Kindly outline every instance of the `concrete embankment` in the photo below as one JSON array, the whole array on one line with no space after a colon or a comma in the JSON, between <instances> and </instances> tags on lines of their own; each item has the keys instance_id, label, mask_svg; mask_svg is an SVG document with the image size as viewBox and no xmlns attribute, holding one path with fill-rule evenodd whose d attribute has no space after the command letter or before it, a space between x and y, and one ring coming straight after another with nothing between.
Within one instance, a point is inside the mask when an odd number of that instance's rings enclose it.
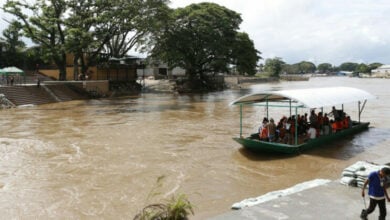
<instances>
[{"instance_id":1,"label":"concrete embankment","mask_svg":"<svg viewBox=\"0 0 390 220\"><path fill-rule=\"evenodd\" d=\"M251 207L247 207L239 210L233 210L221 215L208 219L213 220L246 220L289 219L303 220L305 219L328 220L330 219L337 220L359 219L360 212L365 207L361 195L361 189L356 187L351 187L340 184L338 180L336 180L325 184L299 192L285 196L263 203ZM366 197L366 201L368 204L368 200Z\"/></svg>"},{"instance_id":2,"label":"concrete embankment","mask_svg":"<svg viewBox=\"0 0 390 220\"><path fill-rule=\"evenodd\" d=\"M232 210L220 215L208 219L211 220L262 220L285 219L302 220L306 219L327 220L348 220L359 219L361 210L365 208L364 200L361 194L361 188L357 187L349 186L340 183L340 179L338 179L310 188L290 194L283 195L271 200L252 206L242 208L238 210ZM370 163L381 165L389 165L388 158L379 158ZM369 216L373 219L378 218L379 211L377 210ZM368 206L369 199L366 196L365 201Z\"/></svg>"}]
</instances>

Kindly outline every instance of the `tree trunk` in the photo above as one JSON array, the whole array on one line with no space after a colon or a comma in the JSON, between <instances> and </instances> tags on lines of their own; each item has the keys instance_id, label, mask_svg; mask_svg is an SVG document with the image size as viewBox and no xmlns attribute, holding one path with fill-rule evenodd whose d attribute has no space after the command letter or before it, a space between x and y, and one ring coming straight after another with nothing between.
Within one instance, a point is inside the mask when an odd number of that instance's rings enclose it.
<instances>
[{"instance_id":1,"label":"tree trunk","mask_svg":"<svg viewBox=\"0 0 390 220\"><path fill-rule=\"evenodd\" d=\"M82 71L83 75L86 75L87 73L87 71L89 67L89 62L86 63L85 60L85 58L83 54L81 53L80 57L81 61L80 59L81 63L81 73Z\"/></svg>"},{"instance_id":2,"label":"tree trunk","mask_svg":"<svg viewBox=\"0 0 390 220\"><path fill-rule=\"evenodd\" d=\"M63 65L59 67L59 80L61 81L65 81L66 79L66 67L67 66Z\"/></svg>"},{"instance_id":3,"label":"tree trunk","mask_svg":"<svg viewBox=\"0 0 390 220\"><path fill-rule=\"evenodd\" d=\"M61 81L65 81L66 79L66 55L64 52L60 57L60 59L56 61L57 66L59 70L59 80Z\"/></svg>"},{"instance_id":4,"label":"tree trunk","mask_svg":"<svg viewBox=\"0 0 390 220\"><path fill-rule=\"evenodd\" d=\"M73 70L74 68L73 73L74 73L73 76L74 80L78 80L79 72L78 59L79 59L78 55L74 54L73 65Z\"/></svg>"}]
</instances>

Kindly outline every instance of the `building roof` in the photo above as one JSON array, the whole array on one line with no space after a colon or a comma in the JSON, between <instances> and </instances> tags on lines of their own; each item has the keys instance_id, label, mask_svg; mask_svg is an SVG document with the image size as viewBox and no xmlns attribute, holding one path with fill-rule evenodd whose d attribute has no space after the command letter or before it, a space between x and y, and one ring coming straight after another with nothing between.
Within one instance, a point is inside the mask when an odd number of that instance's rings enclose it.
<instances>
[{"instance_id":1,"label":"building roof","mask_svg":"<svg viewBox=\"0 0 390 220\"><path fill-rule=\"evenodd\" d=\"M13 73L24 74L24 71L16 67L6 67L2 69L0 69L0 73L3 74L11 74Z\"/></svg>"}]
</instances>

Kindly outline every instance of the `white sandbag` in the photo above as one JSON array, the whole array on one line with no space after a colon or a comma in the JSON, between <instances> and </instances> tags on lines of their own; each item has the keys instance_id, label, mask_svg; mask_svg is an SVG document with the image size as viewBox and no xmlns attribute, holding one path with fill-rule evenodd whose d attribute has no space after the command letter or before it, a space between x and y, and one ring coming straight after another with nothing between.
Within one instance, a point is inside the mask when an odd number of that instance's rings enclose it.
<instances>
[{"instance_id":1,"label":"white sandbag","mask_svg":"<svg viewBox=\"0 0 390 220\"><path fill-rule=\"evenodd\" d=\"M342 173L342 177L340 181L343 184L347 185L356 186L362 188L366 179L368 178L368 176L371 172L380 170L383 167L388 167L390 166L379 165L363 161L359 161L354 164L344 169Z\"/></svg>"},{"instance_id":2,"label":"white sandbag","mask_svg":"<svg viewBox=\"0 0 390 220\"><path fill-rule=\"evenodd\" d=\"M356 186L357 184L357 182L355 178L346 176L344 177L342 177L340 181L342 184L350 186Z\"/></svg>"}]
</instances>

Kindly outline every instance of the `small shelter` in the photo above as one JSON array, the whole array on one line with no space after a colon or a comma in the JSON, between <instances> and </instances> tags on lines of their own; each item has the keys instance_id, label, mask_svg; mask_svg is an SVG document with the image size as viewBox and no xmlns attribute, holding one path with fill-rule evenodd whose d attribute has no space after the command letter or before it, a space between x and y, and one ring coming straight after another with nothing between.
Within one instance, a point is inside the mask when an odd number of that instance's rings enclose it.
<instances>
[{"instance_id":1,"label":"small shelter","mask_svg":"<svg viewBox=\"0 0 390 220\"><path fill-rule=\"evenodd\" d=\"M1 74L2 73L5 73L7 75L14 74L25 75L24 71L18 68L13 66L14 67L6 67L2 69L0 69Z\"/></svg>"},{"instance_id":2,"label":"small shelter","mask_svg":"<svg viewBox=\"0 0 390 220\"><path fill-rule=\"evenodd\" d=\"M23 79L24 83L25 82L25 78L26 76L24 71L18 68L13 66L14 67L6 67L2 69L0 69L0 73L2 82L2 84L4 80L7 80L7 83L10 77L12 77L15 82L21 83Z\"/></svg>"}]
</instances>

